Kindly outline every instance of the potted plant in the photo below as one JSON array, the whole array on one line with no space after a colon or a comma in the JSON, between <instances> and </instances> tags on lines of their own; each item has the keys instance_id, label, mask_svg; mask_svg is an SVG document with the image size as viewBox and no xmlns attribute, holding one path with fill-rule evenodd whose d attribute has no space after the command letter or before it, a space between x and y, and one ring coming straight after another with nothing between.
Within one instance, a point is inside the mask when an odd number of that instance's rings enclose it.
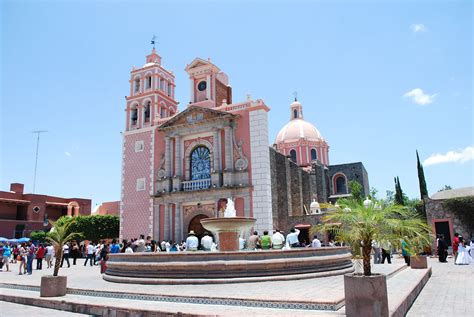
<instances>
[{"instance_id":1,"label":"potted plant","mask_svg":"<svg viewBox=\"0 0 474 317\"><path fill-rule=\"evenodd\" d=\"M427 242L423 240L418 237L416 237L408 244L410 247L410 249L414 251L413 255L410 256L410 267L413 269L424 269L428 268L427 254L429 254L432 252L426 250L430 248L430 245L426 243Z\"/></svg>"},{"instance_id":2,"label":"potted plant","mask_svg":"<svg viewBox=\"0 0 474 317\"><path fill-rule=\"evenodd\" d=\"M42 276L41 280L40 295L42 297L52 297L63 296L66 294L67 286L67 276L58 276L60 266L63 254L63 248L66 243L81 235L78 233L73 233L69 232L69 228L74 222L74 220L60 223L58 222L52 223L52 228L45 239L55 247L55 262L53 274L54 275Z\"/></svg>"},{"instance_id":3,"label":"potted plant","mask_svg":"<svg viewBox=\"0 0 474 317\"><path fill-rule=\"evenodd\" d=\"M389 312L388 305L386 276L382 274L372 274L370 260L373 239L390 241L394 245L400 245L400 237L406 237L408 241L412 239L429 242L431 234L431 229L424 220L418 217L415 212L403 206L392 204L388 205L381 201L371 201L367 198L364 202L354 199L344 199L338 201L339 208L324 215L322 225L317 226L315 230L328 232L332 231L336 236L336 240L344 242L352 247L354 255L362 255L363 273L353 273L344 275L345 301L346 316L388 316Z\"/></svg>"}]
</instances>

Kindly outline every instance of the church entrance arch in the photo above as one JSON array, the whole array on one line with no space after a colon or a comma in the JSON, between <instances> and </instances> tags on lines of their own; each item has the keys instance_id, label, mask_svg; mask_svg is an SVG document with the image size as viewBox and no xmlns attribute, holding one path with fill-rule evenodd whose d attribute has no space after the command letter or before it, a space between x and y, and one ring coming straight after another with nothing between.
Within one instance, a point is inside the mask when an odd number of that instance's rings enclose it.
<instances>
[{"instance_id":1,"label":"church entrance arch","mask_svg":"<svg viewBox=\"0 0 474 317\"><path fill-rule=\"evenodd\" d=\"M188 227L188 233L192 230L199 239L203 236L205 231L206 231L201 224L200 220L202 219L209 218L207 215L201 214L199 214L194 217L191 220Z\"/></svg>"}]
</instances>

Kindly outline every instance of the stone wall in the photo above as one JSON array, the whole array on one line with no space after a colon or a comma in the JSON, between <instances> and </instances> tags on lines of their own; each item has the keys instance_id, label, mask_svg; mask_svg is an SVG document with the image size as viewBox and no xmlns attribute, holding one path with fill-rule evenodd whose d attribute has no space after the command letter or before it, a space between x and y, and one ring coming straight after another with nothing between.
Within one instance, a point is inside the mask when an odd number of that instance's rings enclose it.
<instances>
[{"instance_id":1,"label":"stone wall","mask_svg":"<svg viewBox=\"0 0 474 317\"><path fill-rule=\"evenodd\" d=\"M370 192L368 191L370 190L367 171L361 162L356 162L354 163L332 165L328 166L329 191L329 195L333 195L335 192L333 185L333 176L338 173L342 173L346 176L347 180L347 186L350 181L354 180L359 182L362 186L363 192L363 196L368 196Z\"/></svg>"},{"instance_id":2,"label":"stone wall","mask_svg":"<svg viewBox=\"0 0 474 317\"><path fill-rule=\"evenodd\" d=\"M428 224L432 225L434 228L434 222L439 219L447 219L451 221L453 233L451 234L458 233L466 239L469 239L474 232L474 228L470 228L467 224L463 223L452 211L444 207L444 199L440 199L432 200L434 199L425 198L426 210Z\"/></svg>"}]
</instances>

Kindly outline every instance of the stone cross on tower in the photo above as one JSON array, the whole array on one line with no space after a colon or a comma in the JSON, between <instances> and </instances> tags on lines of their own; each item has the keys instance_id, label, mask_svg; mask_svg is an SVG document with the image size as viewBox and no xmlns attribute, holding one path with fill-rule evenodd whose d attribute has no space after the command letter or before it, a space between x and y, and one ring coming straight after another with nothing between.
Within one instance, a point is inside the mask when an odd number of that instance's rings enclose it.
<instances>
[{"instance_id":1,"label":"stone cross on tower","mask_svg":"<svg viewBox=\"0 0 474 317\"><path fill-rule=\"evenodd\" d=\"M155 49L156 39L157 38L156 35L153 35L152 40L151 38L151 43L149 44L153 45L153 49Z\"/></svg>"}]
</instances>

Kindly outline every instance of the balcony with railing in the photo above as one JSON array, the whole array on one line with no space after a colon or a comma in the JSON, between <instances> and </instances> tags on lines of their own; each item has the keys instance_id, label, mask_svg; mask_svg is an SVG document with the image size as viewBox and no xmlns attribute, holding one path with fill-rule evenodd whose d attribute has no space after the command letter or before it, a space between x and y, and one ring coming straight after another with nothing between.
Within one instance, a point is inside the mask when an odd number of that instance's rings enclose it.
<instances>
[{"instance_id":1,"label":"balcony with railing","mask_svg":"<svg viewBox=\"0 0 474 317\"><path fill-rule=\"evenodd\" d=\"M210 178L208 179L193 180L187 181L182 181L182 185L183 191L191 191L207 189L211 187L211 180Z\"/></svg>"}]
</instances>

